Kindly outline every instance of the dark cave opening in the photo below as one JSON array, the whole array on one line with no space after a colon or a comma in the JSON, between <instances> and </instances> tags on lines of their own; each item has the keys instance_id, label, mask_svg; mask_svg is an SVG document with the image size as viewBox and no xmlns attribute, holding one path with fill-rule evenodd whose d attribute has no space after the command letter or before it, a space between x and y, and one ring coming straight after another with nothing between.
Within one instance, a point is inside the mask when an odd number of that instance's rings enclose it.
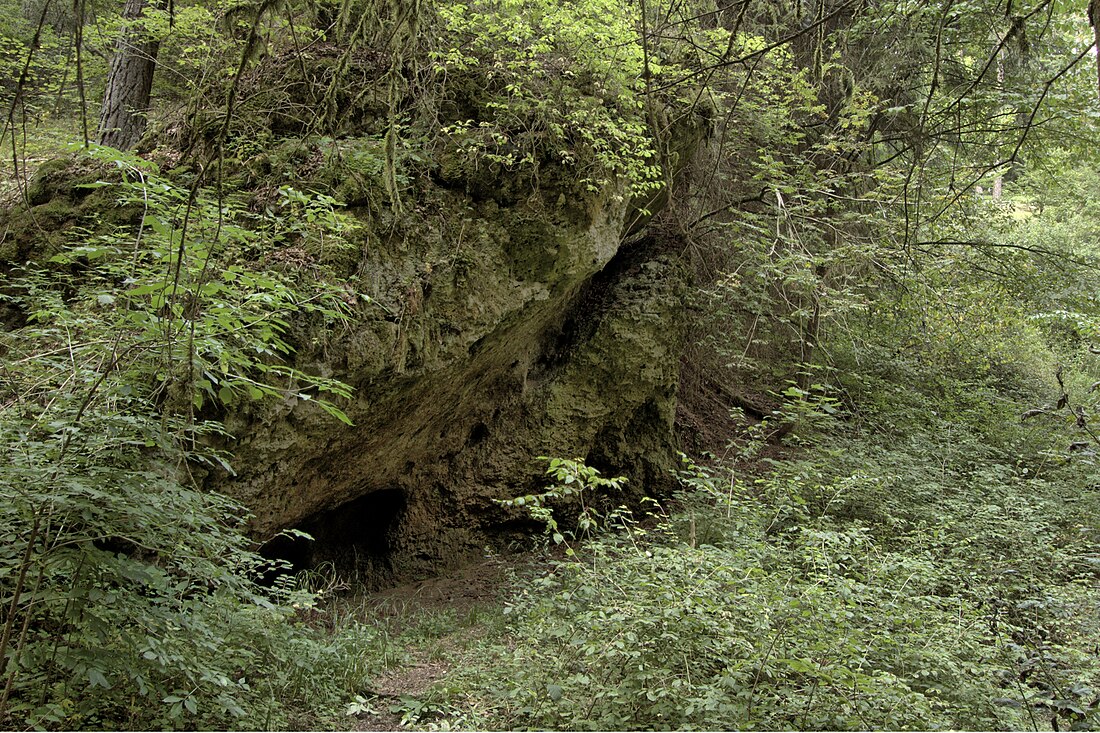
<instances>
[{"instance_id":1,"label":"dark cave opening","mask_svg":"<svg viewBox=\"0 0 1100 733\"><path fill-rule=\"evenodd\" d=\"M359 498L312 516L295 527L295 531L282 533L264 544L258 551L264 558L284 564L284 569L270 571L265 575L264 582L270 584L283 575L318 569L324 565L338 578L357 588L375 588L385 584L393 569L390 556L394 539L406 506L406 494L396 487L371 492Z\"/></svg>"},{"instance_id":2,"label":"dark cave opening","mask_svg":"<svg viewBox=\"0 0 1100 733\"><path fill-rule=\"evenodd\" d=\"M466 442L467 447L476 446L486 441L491 435L489 428L484 422L478 421L471 429Z\"/></svg>"}]
</instances>

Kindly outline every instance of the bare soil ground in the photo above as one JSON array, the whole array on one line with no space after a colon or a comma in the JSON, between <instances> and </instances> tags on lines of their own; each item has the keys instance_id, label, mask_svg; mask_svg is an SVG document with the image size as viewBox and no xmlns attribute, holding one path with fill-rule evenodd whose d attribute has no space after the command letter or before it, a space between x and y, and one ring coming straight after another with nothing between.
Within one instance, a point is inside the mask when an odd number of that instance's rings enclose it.
<instances>
[{"instance_id":1,"label":"bare soil ground","mask_svg":"<svg viewBox=\"0 0 1100 733\"><path fill-rule=\"evenodd\" d=\"M427 617L445 613L457 619L468 618L502 603L510 577L504 570L515 565L515 557L504 559L494 558L456 570L444 575L379 591L362 600L365 618L387 626L395 636L413 629ZM407 662L387 670L372 681L369 691L376 700L373 711L361 714L355 720L354 729L362 731L402 730L402 715L390 709L406 698L425 698L433 686L445 679L460 659L463 651L482 632L476 625L458 624L455 629L433 640L431 650L419 649L412 651Z\"/></svg>"},{"instance_id":2,"label":"bare soil ground","mask_svg":"<svg viewBox=\"0 0 1100 733\"><path fill-rule=\"evenodd\" d=\"M367 600L369 604L382 620L411 614L447 609L463 612L499 599L507 579L504 570L511 559L492 558L479 563L469 565L444 575L383 590L371 595Z\"/></svg>"}]
</instances>

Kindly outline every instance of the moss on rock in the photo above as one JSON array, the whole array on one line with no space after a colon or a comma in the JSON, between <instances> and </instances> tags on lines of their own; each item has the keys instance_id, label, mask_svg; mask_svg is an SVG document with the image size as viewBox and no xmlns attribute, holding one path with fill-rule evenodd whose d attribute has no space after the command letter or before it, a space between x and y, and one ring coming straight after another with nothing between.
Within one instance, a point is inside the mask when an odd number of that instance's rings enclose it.
<instances>
[{"instance_id":1,"label":"moss on rock","mask_svg":"<svg viewBox=\"0 0 1100 733\"><path fill-rule=\"evenodd\" d=\"M348 333L327 338L322 352L298 354L302 364L321 365L358 389L347 411L356 427L343 430L309 404L284 405L259 418L240 415L230 427L237 436L237 477L224 477L218 486L244 500L255 511L254 530L261 538L290 526L310 526L336 508L377 492L399 492L402 509L386 529L386 561L370 560L370 572L404 577L427 573L477 554L491 538L516 526L516 518L492 502L532 487L542 470L533 457L548 454L590 457L609 470L629 473L642 493L674 458L672 428L678 372L682 277L675 262L654 239L620 253L620 236L627 213L625 197L611 190L563 205L560 192L550 188L508 203L425 177L411 189L403 215L393 215L372 193L359 198L361 260L355 274L356 289L369 297ZM370 142L343 143L345 162L356 149L363 160L373 161ZM338 185L327 163L320 176Z\"/></svg>"},{"instance_id":2,"label":"moss on rock","mask_svg":"<svg viewBox=\"0 0 1100 733\"><path fill-rule=\"evenodd\" d=\"M76 155L71 155L47 161L40 166L28 184L24 203L0 211L0 265L7 267L33 261L42 261L57 253L68 241L74 227L78 226L93 230L132 224L140 217L140 207L120 205L111 182L120 180L118 170Z\"/></svg>"}]
</instances>

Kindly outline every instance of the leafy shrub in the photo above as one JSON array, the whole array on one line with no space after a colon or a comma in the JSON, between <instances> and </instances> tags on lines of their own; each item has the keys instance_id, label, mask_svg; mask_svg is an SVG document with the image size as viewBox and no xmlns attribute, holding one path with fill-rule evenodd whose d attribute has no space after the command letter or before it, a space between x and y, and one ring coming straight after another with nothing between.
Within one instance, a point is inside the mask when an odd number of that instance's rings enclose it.
<instances>
[{"instance_id":1,"label":"leafy shrub","mask_svg":"<svg viewBox=\"0 0 1100 733\"><path fill-rule=\"evenodd\" d=\"M560 528L554 510L549 503L566 501L575 498L579 505L576 528L580 537L590 537L596 531L619 516L619 512L613 512L606 516L587 504L593 499L592 495L604 491L619 491L627 480L623 477L603 478L597 469L586 465L581 459L538 457L547 463L546 475L555 482L545 491L536 495L529 494L505 500L495 500L499 506L521 508L534 519L544 524L547 536L556 544L564 543L567 535L576 536L573 532ZM568 547L567 554L572 555L574 551Z\"/></svg>"},{"instance_id":2,"label":"leafy shrub","mask_svg":"<svg viewBox=\"0 0 1100 733\"><path fill-rule=\"evenodd\" d=\"M242 529L248 512L236 502L200 488L203 467L229 468L230 456L214 447L228 437L214 417L226 405L293 394L346 421L346 416L324 395L347 396L345 385L303 373L286 362L292 348L283 336L294 313L335 320L344 318L338 294L320 283L298 285L289 274L242 264L263 259L273 238L241 209L217 201L209 192L180 190L144 161L101 148L92 152L124 170L119 201L143 211L136 228L76 233L73 244L44 265L30 264L5 276L4 293L26 316L26 325L0 335L4 378L0 387L0 448L8 458L0 467L0 658L3 668L0 719L8 725L66 728L104 727L155 728L284 727L293 711L327 701L333 706L355 680L325 668L345 665L340 646L370 634L353 626L334 640L303 627L294 608L311 604L309 594L259 587L262 564Z\"/></svg>"},{"instance_id":3,"label":"leafy shrub","mask_svg":"<svg viewBox=\"0 0 1100 733\"><path fill-rule=\"evenodd\" d=\"M757 479L686 464L676 512L650 529L602 537L577 548L576 558L550 561L545 572L523 582L507 611L514 622L510 645L497 649L496 668L481 684L498 690L492 726L564 729L1028 729L1057 718L1065 725L1086 725L1093 715L1100 668L1090 650L1097 641L1087 589L1095 572L1096 537L1083 531L1100 512L1093 497L1081 497L1076 475L1053 471L1037 478L980 445L964 423L958 423L935 451L927 449L934 436L923 433L889 449L853 439L827 441L817 459L785 462Z\"/></svg>"},{"instance_id":4,"label":"leafy shrub","mask_svg":"<svg viewBox=\"0 0 1100 733\"><path fill-rule=\"evenodd\" d=\"M433 56L441 79L459 78L475 70L479 74L477 99L471 100L475 118L456 121L443 131L468 160L471 170L489 162L506 170L524 170L538 176L539 167L548 163L570 167L582 189L595 194L618 179L633 193L653 193L660 185L657 155L644 119L642 95L643 53L635 32L632 6L619 0L589 0L565 5L545 0L510 0L488 3L477 1L442 5L439 9L445 41Z\"/></svg>"}]
</instances>

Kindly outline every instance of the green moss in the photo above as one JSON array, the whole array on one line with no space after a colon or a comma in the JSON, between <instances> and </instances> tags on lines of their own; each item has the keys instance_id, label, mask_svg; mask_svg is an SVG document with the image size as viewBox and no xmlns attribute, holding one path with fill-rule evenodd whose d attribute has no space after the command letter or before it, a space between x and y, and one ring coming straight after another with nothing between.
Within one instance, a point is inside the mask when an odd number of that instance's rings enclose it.
<instances>
[{"instance_id":1,"label":"green moss","mask_svg":"<svg viewBox=\"0 0 1100 733\"><path fill-rule=\"evenodd\" d=\"M515 279L531 281L542 281L549 280L555 271L562 244L557 239L557 233L545 216L539 216L538 212L522 211L510 211L503 220L509 235L505 248L511 270Z\"/></svg>"},{"instance_id":2,"label":"green moss","mask_svg":"<svg viewBox=\"0 0 1100 733\"><path fill-rule=\"evenodd\" d=\"M0 264L14 262L18 260L18 245L15 239L10 236L0 240Z\"/></svg>"},{"instance_id":3,"label":"green moss","mask_svg":"<svg viewBox=\"0 0 1100 733\"><path fill-rule=\"evenodd\" d=\"M38 206L46 203L56 196L59 186L64 185L73 166L74 159L70 156L49 160L40 165L27 187L27 200L31 206Z\"/></svg>"},{"instance_id":4,"label":"green moss","mask_svg":"<svg viewBox=\"0 0 1100 733\"><path fill-rule=\"evenodd\" d=\"M64 243L66 225L77 217L78 208L65 199L55 199L31 208L17 207L0 215L0 228L7 232L0 250L0 262L22 263L53 255Z\"/></svg>"},{"instance_id":5,"label":"green moss","mask_svg":"<svg viewBox=\"0 0 1100 733\"><path fill-rule=\"evenodd\" d=\"M79 225L95 230L102 228L133 225L141 214L139 206L118 206L116 190L111 186L94 186L88 185L103 181L117 180L118 170L71 155L47 161L40 166L28 185L27 202L0 212L0 227L6 234L0 253L0 261L18 263L45 259L58 252L65 244L73 227Z\"/></svg>"}]
</instances>

